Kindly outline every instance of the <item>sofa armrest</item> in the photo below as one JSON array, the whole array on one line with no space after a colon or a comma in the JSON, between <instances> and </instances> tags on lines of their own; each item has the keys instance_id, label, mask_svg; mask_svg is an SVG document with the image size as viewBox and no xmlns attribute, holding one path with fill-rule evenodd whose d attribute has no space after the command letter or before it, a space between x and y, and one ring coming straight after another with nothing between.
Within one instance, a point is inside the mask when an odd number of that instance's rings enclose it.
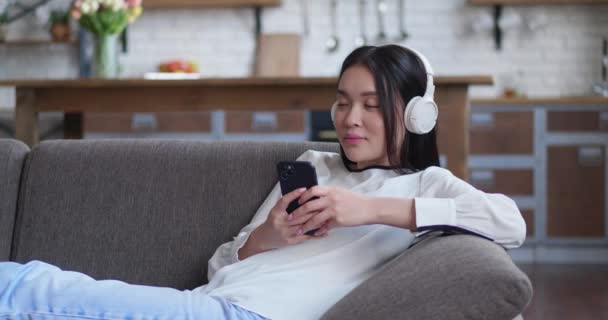
<instances>
[{"instance_id":1,"label":"sofa armrest","mask_svg":"<svg viewBox=\"0 0 608 320\"><path fill-rule=\"evenodd\" d=\"M532 296L532 286L527 276L516 266L503 248L494 243L484 239L468 235L454 235L441 237L432 236L418 243L382 267L376 274L356 288L336 304L323 316L323 320L351 319L512 319L522 312L530 301Z\"/></svg>"},{"instance_id":2,"label":"sofa armrest","mask_svg":"<svg viewBox=\"0 0 608 320\"><path fill-rule=\"evenodd\" d=\"M19 141L11 139L0 139L0 240L0 261L5 261L9 260L12 239L16 214L17 201L20 185L20 180L24 161L30 149L23 143Z\"/></svg>"}]
</instances>

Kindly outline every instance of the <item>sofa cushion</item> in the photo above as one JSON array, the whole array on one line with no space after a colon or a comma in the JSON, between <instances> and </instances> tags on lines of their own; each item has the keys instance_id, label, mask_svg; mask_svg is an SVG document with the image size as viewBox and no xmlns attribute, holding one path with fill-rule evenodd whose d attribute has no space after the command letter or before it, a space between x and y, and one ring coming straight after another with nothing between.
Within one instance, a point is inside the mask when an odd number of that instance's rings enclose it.
<instances>
[{"instance_id":1,"label":"sofa cushion","mask_svg":"<svg viewBox=\"0 0 608 320\"><path fill-rule=\"evenodd\" d=\"M0 183L1 187L0 196L0 261L5 261L9 260L10 254L10 249L13 233L19 187L23 164L29 150L27 146L20 141L9 139L0 139Z\"/></svg>"},{"instance_id":2,"label":"sofa cushion","mask_svg":"<svg viewBox=\"0 0 608 320\"><path fill-rule=\"evenodd\" d=\"M502 247L488 240L468 235L454 235L445 237L430 236L412 247L381 268L376 274L356 288L334 306L323 316L322 320L368 319L446 319L454 320L469 319L483 319L510 320L516 317L532 299L532 287L527 275L514 265L510 257Z\"/></svg>"},{"instance_id":3,"label":"sofa cushion","mask_svg":"<svg viewBox=\"0 0 608 320\"><path fill-rule=\"evenodd\" d=\"M296 158L307 149L338 151L338 145L333 143L215 142L160 140L60 140L43 142L32 149L26 164L12 260L23 262L36 259L52 263L64 269L83 272L97 279L117 279L132 283L190 289L206 283L207 262L219 245L230 240L250 219L277 181L275 165L280 160Z\"/></svg>"}]
</instances>

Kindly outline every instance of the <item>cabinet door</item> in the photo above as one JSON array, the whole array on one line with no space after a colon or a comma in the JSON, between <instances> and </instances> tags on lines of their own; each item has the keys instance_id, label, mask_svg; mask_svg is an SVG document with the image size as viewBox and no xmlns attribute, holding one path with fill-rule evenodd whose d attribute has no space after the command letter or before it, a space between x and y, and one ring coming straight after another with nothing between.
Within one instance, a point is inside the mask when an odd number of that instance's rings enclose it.
<instances>
[{"instance_id":1,"label":"cabinet door","mask_svg":"<svg viewBox=\"0 0 608 320\"><path fill-rule=\"evenodd\" d=\"M162 133L169 132L202 133L210 133L211 125L211 117L210 112L204 111L178 111L174 112L126 113L112 113L88 112L84 113L83 128L85 132L106 133L119 133L152 132Z\"/></svg>"},{"instance_id":2,"label":"cabinet door","mask_svg":"<svg viewBox=\"0 0 608 320\"><path fill-rule=\"evenodd\" d=\"M605 148L601 146L549 146L548 150L547 187L547 233L549 237L574 237L578 238L601 237L605 236L605 208L604 203L605 187Z\"/></svg>"},{"instance_id":3,"label":"cabinet door","mask_svg":"<svg viewBox=\"0 0 608 320\"><path fill-rule=\"evenodd\" d=\"M549 111L547 114L547 129L551 132L608 132L608 112L604 111Z\"/></svg>"},{"instance_id":4,"label":"cabinet door","mask_svg":"<svg viewBox=\"0 0 608 320\"><path fill-rule=\"evenodd\" d=\"M527 154L531 155L533 152L533 113L529 111L517 112L480 112L476 111L471 114L469 134L470 132L470 154Z\"/></svg>"},{"instance_id":5,"label":"cabinet door","mask_svg":"<svg viewBox=\"0 0 608 320\"><path fill-rule=\"evenodd\" d=\"M533 169L473 169L470 173L470 181L473 186L485 192L492 193L501 193L510 196L532 196L534 184L533 177Z\"/></svg>"},{"instance_id":6,"label":"cabinet door","mask_svg":"<svg viewBox=\"0 0 608 320\"><path fill-rule=\"evenodd\" d=\"M225 116L225 133L300 133L305 131L305 113L301 111L258 112L240 111L226 111Z\"/></svg>"},{"instance_id":7,"label":"cabinet door","mask_svg":"<svg viewBox=\"0 0 608 320\"><path fill-rule=\"evenodd\" d=\"M475 187L487 193L500 193L509 196L526 196L530 197L534 195L534 184L533 169L473 169L470 173L470 183ZM534 209L519 209L526 223L527 229L527 237L534 237Z\"/></svg>"},{"instance_id":8,"label":"cabinet door","mask_svg":"<svg viewBox=\"0 0 608 320\"><path fill-rule=\"evenodd\" d=\"M532 209L525 209L520 211L526 223L526 228L527 232L526 233L527 237L534 237L534 226L535 228L534 219L534 210Z\"/></svg>"}]
</instances>

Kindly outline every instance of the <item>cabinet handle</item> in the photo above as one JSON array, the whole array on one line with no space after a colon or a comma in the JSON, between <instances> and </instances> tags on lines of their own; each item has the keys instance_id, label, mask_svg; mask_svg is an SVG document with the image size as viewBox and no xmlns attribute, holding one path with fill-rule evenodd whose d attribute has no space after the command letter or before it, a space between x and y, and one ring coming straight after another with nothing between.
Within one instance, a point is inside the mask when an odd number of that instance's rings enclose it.
<instances>
[{"instance_id":1,"label":"cabinet handle","mask_svg":"<svg viewBox=\"0 0 608 320\"><path fill-rule=\"evenodd\" d=\"M477 112L475 113L471 113L470 120L470 127L473 128L493 128L495 123L494 119L494 115L493 113L485 112Z\"/></svg>"},{"instance_id":2,"label":"cabinet handle","mask_svg":"<svg viewBox=\"0 0 608 320\"><path fill-rule=\"evenodd\" d=\"M599 126L600 130L608 130L608 112L604 111L599 113Z\"/></svg>"},{"instance_id":3,"label":"cabinet handle","mask_svg":"<svg viewBox=\"0 0 608 320\"><path fill-rule=\"evenodd\" d=\"M158 127L157 119L155 113L133 113L132 118L131 124L132 130L137 131L152 131L157 129Z\"/></svg>"},{"instance_id":4,"label":"cabinet handle","mask_svg":"<svg viewBox=\"0 0 608 320\"><path fill-rule=\"evenodd\" d=\"M257 131L262 130L276 130L278 127L278 123L277 114L274 112L254 112L252 117L252 121L251 125L252 129Z\"/></svg>"},{"instance_id":5,"label":"cabinet handle","mask_svg":"<svg viewBox=\"0 0 608 320\"><path fill-rule=\"evenodd\" d=\"M592 147L578 147L578 162L580 166L590 167L594 167L601 166L603 162L603 156L602 147Z\"/></svg>"},{"instance_id":6,"label":"cabinet handle","mask_svg":"<svg viewBox=\"0 0 608 320\"><path fill-rule=\"evenodd\" d=\"M470 179L472 184L479 189L486 190L493 190L495 185L495 176L494 171L490 170L473 170L470 174Z\"/></svg>"}]
</instances>

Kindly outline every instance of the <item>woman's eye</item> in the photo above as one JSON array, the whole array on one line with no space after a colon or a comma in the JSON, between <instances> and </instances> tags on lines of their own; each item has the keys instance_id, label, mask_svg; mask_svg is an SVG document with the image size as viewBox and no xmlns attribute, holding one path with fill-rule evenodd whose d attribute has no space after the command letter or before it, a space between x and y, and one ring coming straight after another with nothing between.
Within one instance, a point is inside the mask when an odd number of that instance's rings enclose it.
<instances>
[{"instance_id":1,"label":"woman's eye","mask_svg":"<svg viewBox=\"0 0 608 320\"><path fill-rule=\"evenodd\" d=\"M337 106L340 107L344 107L349 105L346 103L338 103Z\"/></svg>"},{"instance_id":2,"label":"woman's eye","mask_svg":"<svg viewBox=\"0 0 608 320\"><path fill-rule=\"evenodd\" d=\"M370 108L375 109L380 107L376 105L375 105L365 105L366 108Z\"/></svg>"}]
</instances>

